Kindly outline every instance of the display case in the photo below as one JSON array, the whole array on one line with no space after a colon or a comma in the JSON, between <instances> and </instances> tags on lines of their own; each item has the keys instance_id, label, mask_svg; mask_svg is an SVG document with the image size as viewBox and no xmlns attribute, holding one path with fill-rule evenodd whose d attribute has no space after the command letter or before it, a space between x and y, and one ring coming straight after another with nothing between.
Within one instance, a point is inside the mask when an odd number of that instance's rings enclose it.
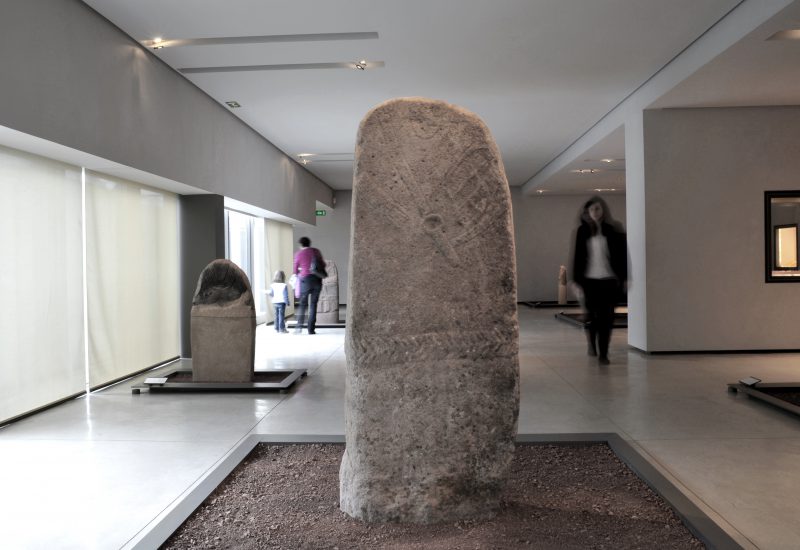
<instances>
[{"instance_id":1,"label":"display case","mask_svg":"<svg viewBox=\"0 0 800 550\"><path fill-rule=\"evenodd\" d=\"M765 196L765 268L766 282L800 282L800 254L798 232L800 224L800 191L766 191Z\"/></svg>"}]
</instances>

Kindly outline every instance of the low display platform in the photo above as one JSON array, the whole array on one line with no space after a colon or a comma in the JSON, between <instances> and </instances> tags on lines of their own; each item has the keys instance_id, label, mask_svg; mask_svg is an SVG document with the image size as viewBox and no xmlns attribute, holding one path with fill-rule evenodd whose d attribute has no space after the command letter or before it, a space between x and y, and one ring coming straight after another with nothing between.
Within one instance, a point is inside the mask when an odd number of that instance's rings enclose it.
<instances>
[{"instance_id":1,"label":"low display platform","mask_svg":"<svg viewBox=\"0 0 800 550\"><path fill-rule=\"evenodd\" d=\"M299 379L307 376L307 369L255 371L254 376L254 381L249 383L231 382L193 382L191 369L183 368L166 372L163 376L146 378L143 383L131 386L132 394L139 394L144 388L151 393L166 392L227 391L238 392L263 391L276 391L285 392Z\"/></svg>"},{"instance_id":2,"label":"low display platform","mask_svg":"<svg viewBox=\"0 0 800 550\"><path fill-rule=\"evenodd\" d=\"M525 302L520 302L520 303L529 307L536 308L563 308L580 307L579 302L575 301L568 301L565 303L560 303L557 301L527 301Z\"/></svg>"},{"instance_id":3,"label":"low display platform","mask_svg":"<svg viewBox=\"0 0 800 550\"><path fill-rule=\"evenodd\" d=\"M751 377L727 385L729 392L741 392L751 397L765 402L794 414L800 416L800 382L763 383L759 378Z\"/></svg>"},{"instance_id":4,"label":"low display platform","mask_svg":"<svg viewBox=\"0 0 800 550\"><path fill-rule=\"evenodd\" d=\"M579 327L586 328L588 322L584 313L566 312L562 311L554 315L556 318ZM627 312L615 312L613 327L616 328L627 328L628 324L628 316Z\"/></svg>"},{"instance_id":5,"label":"low display platform","mask_svg":"<svg viewBox=\"0 0 800 550\"><path fill-rule=\"evenodd\" d=\"M317 322L315 325L316 328L345 328L346 326L344 320L340 320L336 323L323 323ZM286 326L287 330L295 329L297 326L297 322L294 320L286 320ZM303 323L302 327L304 330L307 326Z\"/></svg>"}]
</instances>

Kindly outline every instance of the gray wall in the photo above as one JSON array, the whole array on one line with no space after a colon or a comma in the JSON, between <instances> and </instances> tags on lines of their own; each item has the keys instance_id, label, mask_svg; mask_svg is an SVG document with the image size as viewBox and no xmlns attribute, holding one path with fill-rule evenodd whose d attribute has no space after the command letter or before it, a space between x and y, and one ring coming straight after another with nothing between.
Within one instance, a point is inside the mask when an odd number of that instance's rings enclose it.
<instances>
[{"instance_id":1,"label":"gray wall","mask_svg":"<svg viewBox=\"0 0 800 550\"><path fill-rule=\"evenodd\" d=\"M79 0L3 0L0 23L0 74L4 83L0 87L0 124L62 145L214 193L224 195L306 223L313 223L316 200L330 205L333 190L281 152L204 93Z\"/></svg>"},{"instance_id":2,"label":"gray wall","mask_svg":"<svg viewBox=\"0 0 800 550\"><path fill-rule=\"evenodd\" d=\"M518 301L557 300L559 265L569 266L574 234L579 222L579 212L582 206L592 195L539 195L527 196L523 195L520 188L512 188L512 196L517 262L518 286ZM615 219L624 225L626 216L626 200L623 194L604 194L603 198L607 203ZM572 293L568 298L573 299Z\"/></svg>"},{"instance_id":3,"label":"gray wall","mask_svg":"<svg viewBox=\"0 0 800 550\"><path fill-rule=\"evenodd\" d=\"M625 126L626 200L627 211L626 215L629 258L629 277L630 281L627 295L628 305L628 344L642 350L648 350L647 270L647 251L646 208L643 112L639 111L627 117Z\"/></svg>"},{"instance_id":4,"label":"gray wall","mask_svg":"<svg viewBox=\"0 0 800 550\"><path fill-rule=\"evenodd\" d=\"M647 351L782 349L800 349L800 286L790 283L764 283L764 190L800 190L800 107L760 108L681 109L644 112L645 199L647 246Z\"/></svg>"},{"instance_id":5,"label":"gray wall","mask_svg":"<svg viewBox=\"0 0 800 550\"><path fill-rule=\"evenodd\" d=\"M216 259L225 257L225 241L224 198L219 195L194 195L190 196L180 196L179 205L180 251L180 312L181 334L181 357L191 357L190 323L192 302L200 274L209 263Z\"/></svg>"},{"instance_id":6,"label":"gray wall","mask_svg":"<svg viewBox=\"0 0 800 550\"><path fill-rule=\"evenodd\" d=\"M335 207L326 209L326 216L318 217L316 227L294 226L294 234L295 250L299 249L297 242L300 237L305 236L310 238L313 246L319 249L327 260L335 261L338 270L339 280L339 304L348 304L349 265L352 191L335 191Z\"/></svg>"}]
</instances>

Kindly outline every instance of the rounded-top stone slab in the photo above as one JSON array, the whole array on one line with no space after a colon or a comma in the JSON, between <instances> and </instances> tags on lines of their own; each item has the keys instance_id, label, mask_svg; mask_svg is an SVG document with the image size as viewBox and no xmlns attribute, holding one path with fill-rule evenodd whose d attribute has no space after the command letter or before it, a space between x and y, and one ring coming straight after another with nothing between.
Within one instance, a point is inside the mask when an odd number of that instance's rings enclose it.
<instances>
[{"instance_id":1,"label":"rounded-top stone slab","mask_svg":"<svg viewBox=\"0 0 800 550\"><path fill-rule=\"evenodd\" d=\"M208 264L200 275L193 299L191 321L192 379L196 382L252 382L254 373L256 313L250 283L245 273L234 263L226 259L217 259Z\"/></svg>"}]
</instances>

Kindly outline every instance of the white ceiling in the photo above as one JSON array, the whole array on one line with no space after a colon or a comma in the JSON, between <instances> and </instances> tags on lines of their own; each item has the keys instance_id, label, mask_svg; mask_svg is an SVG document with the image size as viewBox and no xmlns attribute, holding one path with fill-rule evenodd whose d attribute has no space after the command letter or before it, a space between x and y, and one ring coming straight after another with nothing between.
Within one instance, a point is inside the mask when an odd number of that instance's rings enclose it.
<instances>
[{"instance_id":1,"label":"white ceiling","mask_svg":"<svg viewBox=\"0 0 800 550\"><path fill-rule=\"evenodd\" d=\"M367 111L386 99L404 96L422 96L446 100L475 112L486 122L500 147L510 184L518 187L528 181L629 95L738 4L740 0L344 0L226 0L84 0L88 4L138 41L299 34L377 32L379 39L168 47L152 52L174 68L368 61L384 61L385 67L365 70L343 69L281 70L187 74L188 78L220 103L235 99L242 107L231 111L291 157L300 153L339 154L334 161L312 161L307 168L335 189L350 189L352 180L352 156L358 124ZM757 95L782 103L797 103L800 77L797 70L800 42L766 42L756 35L741 45L743 51L698 74L664 97L664 105L747 104ZM596 167L585 159L624 158L624 137L619 129L593 148L575 166L559 172L540 187L555 192L624 187L624 162L597 165L605 170L592 180L570 170ZM782 68L780 83L790 88L781 96L770 86L731 90L730 82L750 81L749 73L740 72L739 59L748 58L759 78L768 79L779 64ZM717 82L728 84L729 97L721 101ZM795 64L774 61L776 51Z\"/></svg>"}]
</instances>

